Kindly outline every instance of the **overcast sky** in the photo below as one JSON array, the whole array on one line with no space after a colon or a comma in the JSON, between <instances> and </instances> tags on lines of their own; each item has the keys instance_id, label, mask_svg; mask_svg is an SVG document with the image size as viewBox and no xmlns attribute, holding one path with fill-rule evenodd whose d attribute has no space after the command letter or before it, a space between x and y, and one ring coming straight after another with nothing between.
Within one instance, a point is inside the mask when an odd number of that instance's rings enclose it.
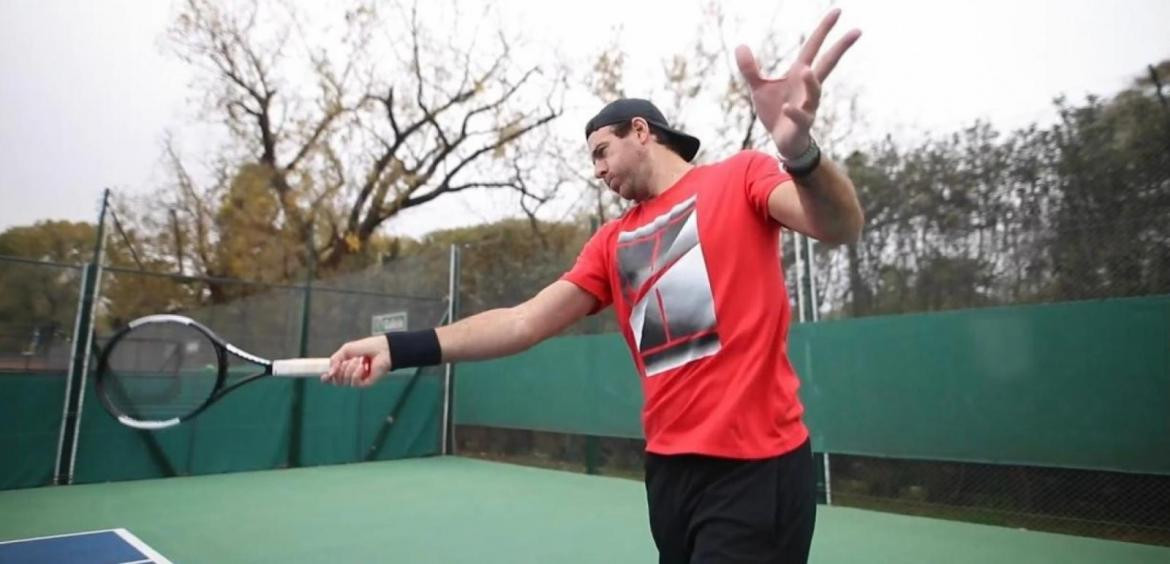
<instances>
[{"instance_id":1,"label":"overcast sky","mask_svg":"<svg viewBox=\"0 0 1170 564\"><path fill-rule=\"evenodd\" d=\"M148 193L160 183L160 142L166 128L183 133L191 122L195 95L189 90L190 72L162 48L161 36L173 15L173 3L159 0L0 0L0 230L42 219L95 220L100 189L108 186L127 193ZM831 78L858 92L870 136L887 132L948 131L982 117L1004 130L1052 117L1052 98L1063 93L1077 101L1089 93L1110 94L1130 83L1147 65L1170 57L1170 0L1121 0L1108 8L1099 0L1001 0L989 1L845 0L835 3L844 9L838 32L855 26L864 34ZM616 37L632 68L653 68L662 56L683 49L700 16L699 1L590 0L582 3L527 0L502 3L510 17L540 42L580 55L598 52ZM812 27L829 3L740 1L724 3L727 11L748 22L729 31L731 41L752 44L769 24L793 31ZM392 232L416 235L443 226L494 219L501 211L485 211L482 200L446 197L394 221ZM586 109L574 108L556 126L579 131ZM640 87L634 80L629 91L636 94Z\"/></svg>"}]
</instances>

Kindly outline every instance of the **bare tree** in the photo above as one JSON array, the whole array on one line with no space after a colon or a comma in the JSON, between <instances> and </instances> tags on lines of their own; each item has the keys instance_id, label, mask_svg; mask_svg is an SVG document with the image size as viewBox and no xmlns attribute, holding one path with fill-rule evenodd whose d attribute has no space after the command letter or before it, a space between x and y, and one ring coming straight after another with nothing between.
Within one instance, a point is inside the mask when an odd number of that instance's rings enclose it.
<instances>
[{"instance_id":1,"label":"bare tree","mask_svg":"<svg viewBox=\"0 0 1170 564\"><path fill-rule=\"evenodd\" d=\"M255 0L228 5L208 0L186 0L167 37L176 55L199 70L196 89L204 94L202 117L225 130L227 141L205 165L210 172L202 175L171 139L165 145L165 162L171 174L170 186L155 200L157 224L180 222L182 229L155 229L158 247L183 250L189 256L177 257L208 275L241 275L214 251L225 246L225 237L249 240L233 247L239 253L263 244L267 254L282 255L285 278L311 260L323 269L337 267L348 256L362 253L381 226L403 211L447 195L477 189L516 191L528 207L548 199L547 190L532 190L528 167L516 161L515 145L562 114L563 71L519 62L513 46L517 39L483 13L467 20L452 6L353 5L343 12L309 18L294 5ZM173 232L184 232L190 240L177 246ZM329 16L339 24L330 36ZM292 249L276 254L277 243ZM469 33L450 33L456 27Z\"/></svg>"}]
</instances>

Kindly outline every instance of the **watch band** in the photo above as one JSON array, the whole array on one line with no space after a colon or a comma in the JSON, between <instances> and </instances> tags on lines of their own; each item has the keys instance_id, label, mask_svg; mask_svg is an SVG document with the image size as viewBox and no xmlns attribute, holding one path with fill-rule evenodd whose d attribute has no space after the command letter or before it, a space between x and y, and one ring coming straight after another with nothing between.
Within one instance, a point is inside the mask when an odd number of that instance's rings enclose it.
<instances>
[{"instance_id":1,"label":"watch band","mask_svg":"<svg viewBox=\"0 0 1170 564\"><path fill-rule=\"evenodd\" d=\"M793 159L785 159L782 155L780 159L786 172L795 178L805 177L819 166L821 157L821 151L815 140L810 137L810 143L808 148L800 155Z\"/></svg>"}]
</instances>

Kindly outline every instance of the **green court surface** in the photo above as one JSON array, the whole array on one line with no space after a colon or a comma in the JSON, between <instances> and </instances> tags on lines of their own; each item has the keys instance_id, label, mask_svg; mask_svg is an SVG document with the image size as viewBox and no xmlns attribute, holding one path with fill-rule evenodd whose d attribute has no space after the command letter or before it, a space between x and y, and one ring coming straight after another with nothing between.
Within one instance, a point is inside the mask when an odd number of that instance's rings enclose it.
<instances>
[{"instance_id":1,"label":"green court surface","mask_svg":"<svg viewBox=\"0 0 1170 564\"><path fill-rule=\"evenodd\" d=\"M454 457L429 458L297 469L6 491L0 492L0 541L101 529L126 528L173 562L412 562L541 563L652 562L657 560L648 529L643 486L640 482L525 467ZM814 563L1107 563L1170 563L1170 548L1141 545L904 516L845 508L820 506L812 556Z\"/></svg>"}]
</instances>

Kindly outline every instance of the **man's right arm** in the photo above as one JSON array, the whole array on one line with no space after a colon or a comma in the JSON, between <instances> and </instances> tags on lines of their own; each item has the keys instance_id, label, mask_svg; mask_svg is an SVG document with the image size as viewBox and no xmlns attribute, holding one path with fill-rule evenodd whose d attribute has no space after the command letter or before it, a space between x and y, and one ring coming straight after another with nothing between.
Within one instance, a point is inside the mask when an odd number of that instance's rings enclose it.
<instances>
[{"instance_id":1,"label":"man's right arm","mask_svg":"<svg viewBox=\"0 0 1170 564\"><path fill-rule=\"evenodd\" d=\"M434 334L438 341L442 362L453 362L494 358L521 352L560 332L573 323L587 315L598 306L598 299L575 284L564 280L559 280L545 288L534 297L518 306L491 310L463 319L453 324L436 328ZM329 371L321 377L322 381L345 385L368 386L397 366L390 352L388 340L383 335L347 342L330 357L331 365ZM371 358L371 377L363 378L362 358Z\"/></svg>"},{"instance_id":2,"label":"man's right arm","mask_svg":"<svg viewBox=\"0 0 1170 564\"><path fill-rule=\"evenodd\" d=\"M488 359L519 353L556 334L587 315L596 307L598 301L595 297L571 282L558 280L545 288L530 300L514 307L490 310L436 329L444 362L451 362Z\"/></svg>"}]
</instances>

